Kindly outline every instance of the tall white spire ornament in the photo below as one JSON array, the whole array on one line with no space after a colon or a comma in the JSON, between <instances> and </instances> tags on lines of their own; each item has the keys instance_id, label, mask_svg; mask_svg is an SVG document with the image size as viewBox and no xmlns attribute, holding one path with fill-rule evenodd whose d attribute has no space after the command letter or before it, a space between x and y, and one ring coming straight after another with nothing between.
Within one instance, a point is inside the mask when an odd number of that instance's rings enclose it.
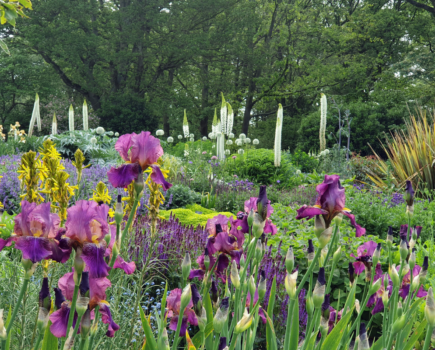
<instances>
[{"instance_id":1,"label":"tall white spire ornament","mask_svg":"<svg viewBox=\"0 0 435 350\"><path fill-rule=\"evenodd\" d=\"M183 128L184 137L187 138L188 138L190 133L189 132L189 127L187 117L186 110L184 110Z\"/></svg>"},{"instance_id":2,"label":"tall white spire ornament","mask_svg":"<svg viewBox=\"0 0 435 350\"><path fill-rule=\"evenodd\" d=\"M234 112L230 104L228 102L227 104L228 117L227 124L227 133L228 137L231 133L232 135L232 130L234 122Z\"/></svg>"},{"instance_id":3,"label":"tall white spire ornament","mask_svg":"<svg viewBox=\"0 0 435 350\"><path fill-rule=\"evenodd\" d=\"M224 134L228 133L227 132L227 112L228 114L227 108L227 104L224 97L223 93L222 92L222 104L220 113L221 115L220 122L221 120L221 132Z\"/></svg>"},{"instance_id":4,"label":"tall white spire ornament","mask_svg":"<svg viewBox=\"0 0 435 350\"><path fill-rule=\"evenodd\" d=\"M69 130L71 133L74 132L74 110L72 105L71 103L69 110Z\"/></svg>"},{"instance_id":5,"label":"tall white spire ornament","mask_svg":"<svg viewBox=\"0 0 435 350\"><path fill-rule=\"evenodd\" d=\"M215 111L212 124L212 133L216 134L218 131L218 125L217 112L215 107Z\"/></svg>"},{"instance_id":6,"label":"tall white spire ornament","mask_svg":"<svg viewBox=\"0 0 435 350\"><path fill-rule=\"evenodd\" d=\"M28 137L31 137L33 133L33 129L36 121L37 124L38 130L39 131L41 131L41 122L40 115L39 100L39 96L40 95L36 94L34 106L30 122L29 127Z\"/></svg>"},{"instance_id":7,"label":"tall white spire ornament","mask_svg":"<svg viewBox=\"0 0 435 350\"><path fill-rule=\"evenodd\" d=\"M277 115L277 119L275 135L274 152L275 159L274 160L275 166L278 167L280 166L281 158L281 146L282 132L283 112L283 108L281 104L279 104L278 112Z\"/></svg>"},{"instance_id":8,"label":"tall white spire ornament","mask_svg":"<svg viewBox=\"0 0 435 350\"><path fill-rule=\"evenodd\" d=\"M87 100L84 100L83 107L83 130L86 131L88 130L88 107L86 101Z\"/></svg>"},{"instance_id":9,"label":"tall white spire ornament","mask_svg":"<svg viewBox=\"0 0 435 350\"><path fill-rule=\"evenodd\" d=\"M319 140L320 138L320 151L321 151L325 150L326 146L326 139L325 135L326 131L327 113L327 99L325 94L321 93L321 97L320 104L321 104L320 109L321 114L320 119Z\"/></svg>"},{"instance_id":10,"label":"tall white spire ornament","mask_svg":"<svg viewBox=\"0 0 435 350\"><path fill-rule=\"evenodd\" d=\"M52 135L57 135L57 119L55 114L54 112L52 123Z\"/></svg>"}]
</instances>

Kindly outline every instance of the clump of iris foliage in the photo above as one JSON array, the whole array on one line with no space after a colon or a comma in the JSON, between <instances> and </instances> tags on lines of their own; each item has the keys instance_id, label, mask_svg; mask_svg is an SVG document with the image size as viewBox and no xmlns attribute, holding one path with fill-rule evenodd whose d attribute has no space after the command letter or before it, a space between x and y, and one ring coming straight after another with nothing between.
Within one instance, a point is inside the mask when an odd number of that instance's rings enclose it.
<instances>
[{"instance_id":1,"label":"clump of iris foliage","mask_svg":"<svg viewBox=\"0 0 435 350\"><path fill-rule=\"evenodd\" d=\"M2 349L189 349L226 350L245 349L393 349L430 348L435 322L435 300L433 294L433 263L427 258L433 255L432 203L427 200L416 200L410 182L403 193L384 193L340 179L338 175L302 175L304 181L291 188L283 186L279 177L266 187L227 173L229 165L204 162L203 168L182 164L164 154L160 141L148 132L122 135L114 146L121 160L116 167L94 163L89 166L82 150L75 150L73 160L63 159L51 140L46 140L37 151L1 158L0 198L4 206L0 224L1 238L0 337ZM188 187L200 195L200 203L185 203L181 209L170 209L175 193L171 182ZM233 159L243 165L244 159Z\"/></svg>"}]
</instances>

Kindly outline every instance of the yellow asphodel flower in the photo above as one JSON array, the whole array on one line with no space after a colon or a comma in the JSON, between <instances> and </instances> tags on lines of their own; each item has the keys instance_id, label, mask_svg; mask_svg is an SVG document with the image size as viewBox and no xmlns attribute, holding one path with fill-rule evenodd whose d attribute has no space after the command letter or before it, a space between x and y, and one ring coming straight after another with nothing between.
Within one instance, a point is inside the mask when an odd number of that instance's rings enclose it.
<instances>
[{"instance_id":1,"label":"yellow asphodel flower","mask_svg":"<svg viewBox=\"0 0 435 350\"><path fill-rule=\"evenodd\" d=\"M93 190L93 195L92 200L98 203L102 202L109 205L112 199L110 195L109 196L109 191L104 183L100 181L97 185L95 190Z\"/></svg>"}]
</instances>

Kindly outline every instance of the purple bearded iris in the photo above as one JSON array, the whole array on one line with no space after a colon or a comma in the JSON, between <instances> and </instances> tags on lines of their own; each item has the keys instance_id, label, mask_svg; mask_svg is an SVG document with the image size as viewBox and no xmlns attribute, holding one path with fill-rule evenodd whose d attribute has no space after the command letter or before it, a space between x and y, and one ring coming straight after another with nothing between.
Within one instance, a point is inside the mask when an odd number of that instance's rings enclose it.
<instances>
[{"instance_id":1,"label":"purple bearded iris","mask_svg":"<svg viewBox=\"0 0 435 350\"><path fill-rule=\"evenodd\" d=\"M264 232L265 234L269 233L274 236L277 232L277 228L272 222L270 218L274 210L270 203L272 202L266 198L268 197L266 197L265 210L262 211L266 214L265 220L266 220L263 233ZM258 211L258 207L257 203L262 200L261 199L260 197L251 197L249 200L245 201L244 205L244 209L247 216L253 209L254 213ZM247 227L248 227L247 222L246 220L246 226ZM250 231L247 231L243 233L247 233ZM245 227L245 226L241 225L239 224L240 226ZM260 188L260 192L261 194L261 190ZM247 217L246 215L246 219L247 221Z\"/></svg>"},{"instance_id":2,"label":"purple bearded iris","mask_svg":"<svg viewBox=\"0 0 435 350\"><path fill-rule=\"evenodd\" d=\"M375 269L375 273L373 281L374 284L377 280L381 279L381 285L379 290L374 294L369 297L366 307L370 307L375 305L371 312L373 316L374 315L384 310L384 304L382 298L384 293L388 293L388 296L391 296L393 289L392 282L388 274L383 275L381 267L381 264L378 263ZM386 275L388 279L388 283L387 290L385 290L384 281Z\"/></svg>"},{"instance_id":3,"label":"purple bearded iris","mask_svg":"<svg viewBox=\"0 0 435 350\"><path fill-rule=\"evenodd\" d=\"M403 300L404 299L408 296L410 290L410 286L412 282L411 279L410 271L408 271L408 272L403 278L402 282L401 287L399 290L399 296L401 296ZM424 289L423 284L417 292L416 297L421 298L427 296L427 292ZM419 265L415 265L413 269L413 278L420 274L420 272L422 269ZM400 265L396 267L397 272L398 271L400 270Z\"/></svg>"},{"instance_id":4,"label":"purple bearded iris","mask_svg":"<svg viewBox=\"0 0 435 350\"><path fill-rule=\"evenodd\" d=\"M339 175L325 175L324 182L316 186L316 190L318 194L316 204L312 207L305 205L296 211L298 212L296 219L301 219L306 218L310 219L316 216L320 216L323 218L325 229L329 227L334 217L341 213L349 217L351 223L356 229L356 237L360 237L365 234L366 230L356 223L354 215L350 214L350 210L345 207L345 190L341 185Z\"/></svg>"},{"instance_id":5,"label":"purple bearded iris","mask_svg":"<svg viewBox=\"0 0 435 350\"><path fill-rule=\"evenodd\" d=\"M16 216L14 220L14 235L6 240L1 240L0 245L1 250L6 246L10 245L12 241L16 241L15 248L21 250L24 259L28 259L34 263L39 262L44 259L51 259L63 263L68 260L72 249L68 247L62 238L63 230L59 228L60 219L57 214L50 213L50 203L45 203L37 205L34 203L30 203L25 200L21 202L21 213Z\"/></svg>"},{"instance_id":6,"label":"purple bearded iris","mask_svg":"<svg viewBox=\"0 0 435 350\"><path fill-rule=\"evenodd\" d=\"M66 230L66 237L69 238L69 245L73 247L86 264L89 269L91 278L100 278L108 276L109 267L104 259L107 244L104 238L109 232L109 226L107 222L109 207L105 204L98 205L95 201L81 200L67 210L68 216L65 224Z\"/></svg>"},{"instance_id":7,"label":"purple bearded iris","mask_svg":"<svg viewBox=\"0 0 435 350\"><path fill-rule=\"evenodd\" d=\"M260 313L258 313L264 325L265 324L267 323L267 319L264 313L262 308L260 306L259 312ZM249 310L250 307L251 297L250 293L248 292L245 305L248 310ZM258 301L259 297L258 293L258 289L256 289L254 296L253 305L257 305L256 304Z\"/></svg>"},{"instance_id":8,"label":"purple bearded iris","mask_svg":"<svg viewBox=\"0 0 435 350\"><path fill-rule=\"evenodd\" d=\"M139 134L134 133L122 135L115 144L115 148L126 163L118 168L112 167L107 174L109 180L114 187L120 188L125 188L133 181L138 179L139 175L149 167L152 167L151 178L155 183L162 185L164 190L168 190L172 185L166 181L159 167L156 163L159 158L164 154L163 149L160 144L160 140L152 136L150 132L142 132Z\"/></svg>"},{"instance_id":9,"label":"purple bearded iris","mask_svg":"<svg viewBox=\"0 0 435 350\"><path fill-rule=\"evenodd\" d=\"M50 315L50 320L52 323L50 330L54 336L58 338L66 336L69 314L75 286L74 281L74 272L70 272L60 278L58 284L59 288L55 288L55 303L57 310ZM99 312L103 323L108 324L108 330L106 334L109 337L113 337L119 326L113 321L108 303L105 301L106 297L105 290L111 286L111 282L106 278L91 278L85 271L82 277L81 288L85 285L89 290L89 308L91 311L91 319L94 319L94 309L98 304L99 308ZM73 326L74 326L78 314L75 314Z\"/></svg>"},{"instance_id":10,"label":"purple bearded iris","mask_svg":"<svg viewBox=\"0 0 435 350\"><path fill-rule=\"evenodd\" d=\"M353 266L357 275L360 275L365 269L366 273L366 280L370 281L371 277L372 257L377 247L377 243L373 242L374 241L370 241L363 244L357 248L357 257L352 252L351 254L357 261L353 263Z\"/></svg>"},{"instance_id":11,"label":"purple bearded iris","mask_svg":"<svg viewBox=\"0 0 435 350\"><path fill-rule=\"evenodd\" d=\"M134 273L136 266L134 261L128 263L119 255L117 255L113 268L117 268L122 269L125 273L129 275ZM111 260L113 247L115 243L116 239L116 228L113 224L110 227L111 236L109 244L106 250L105 251L105 256L108 257L108 261L110 261Z\"/></svg>"},{"instance_id":12,"label":"purple bearded iris","mask_svg":"<svg viewBox=\"0 0 435 350\"><path fill-rule=\"evenodd\" d=\"M181 302L181 298L182 290L177 288L171 291L167 298L167 311L166 315L170 320L170 329L176 331L177 329L178 318L180 313ZM183 313L182 322L179 336L185 336L188 322L191 325L198 326L198 321L195 314L193 307L193 303L191 299L188 304Z\"/></svg>"}]
</instances>

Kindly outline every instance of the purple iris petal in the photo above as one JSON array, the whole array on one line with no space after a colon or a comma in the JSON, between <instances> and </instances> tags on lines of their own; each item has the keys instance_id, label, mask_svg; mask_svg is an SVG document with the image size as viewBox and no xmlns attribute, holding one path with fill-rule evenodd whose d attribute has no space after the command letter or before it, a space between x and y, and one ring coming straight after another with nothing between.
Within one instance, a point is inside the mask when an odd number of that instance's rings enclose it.
<instances>
[{"instance_id":1,"label":"purple iris petal","mask_svg":"<svg viewBox=\"0 0 435 350\"><path fill-rule=\"evenodd\" d=\"M151 135L151 133L142 131L139 135L133 135L131 138L131 146L130 161L133 163L138 162L144 171L148 166L158 161L157 160L164 154L163 149L160 144L160 140Z\"/></svg>"},{"instance_id":2,"label":"purple iris petal","mask_svg":"<svg viewBox=\"0 0 435 350\"><path fill-rule=\"evenodd\" d=\"M128 263L124 261L124 259L119 255L118 255L114 264L113 268L118 268L124 270L124 272L128 275L134 273L136 266L134 261Z\"/></svg>"},{"instance_id":3,"label":"purple iris petal","mask_svg":"<svg viewBox=\"0 0 435 350\"><path fill-rule=\"evenodd\" d=\"M360 237L366 234L366 229L361 227L361 226L357 224L355 220L355 216L354 215L349 213L345 211L343 211L343 214L347 216L350 220L353 227L354 226L356 229L356 237Z\"/></svg>"},{"instance_id":4,"label":"purple iris petal","mask_svg":"<svg viewBox=\"0 0 435 350\"><path fill-rule=\"evenodd\" d=\"M328 213L324 210L319 208L312 207L306 206L308 205L303 205L301 208L297 209L297 213L296 219L300 220L298 219L306 218L310 219L317 215L327 214Z\"/></svg>"},{"instance_id":5,"label":"purple iris petal","mask_svg":"<svg viewBox=\"0 0 435 350\"><path fill-rule=\"evenodd\" d=\"M205 273L205 271L200 269L195 269L197 270L191 270L189 275L189 279L197 278L202 279L204 277Z\"/></svg>"},{"instance_id":6,"label":"purple iris petal","mask_svg":"<svg viewBox=\"0 0 435 350\"><path fill-rule=\"evenodd\" d=\"M44 259L51 255L50 244L49 240L47 238L26 236L16 237L15 239L16 241L15 248L21 250L24 259L29 259L34 263L39 262Z\"/></svg>"},{"instance_id":7,"label":"purple iris petal","mask_svg":"<svg viewBox=\"0 0 435 350\"><path fill-rule=\"evenodd\" d=\"M275 235L277 233L277 229L276 225L272 224L271 220L266 220L266 223L264 229L264 233L270 233L271 235Z\"/></svg>"},{"instance_id":8,"label":"purple iris petal","mask_svg":"<svg viewBox=\"0 0 435 350\"><path fill-rule=\"evenodd\" d=\"M318 193L318 197L316 203L318 205L323 209L327 211L331 217L335 216L334 214L342 211L345 207L345 189L341 186L340 179L339 175L325 175L324 181L315 188Z\"/></svg>"},{"instance_id":9,"label":"purple iris petal","mask_svg":"<svg viewBox=\"0 0 435 350\"><path fill-rule=\"evenodd\" d=\"M161 185L165 191L172 187L172 184L171 184L165 180L164 176L160 169L157 165L150 165L150 166L152 169L151 177L152 181L156 183Z\"/></svg>"},{"instance_id":10,"label":"purple iris petal","mask_svg":"<svg viewBox=\"0 0 435 350\"><path fill-rule=\"evenodd\" d=\"M365 270L365 267L363 263L359 261L354 262L353 264L355 271L356 274L359 275Z\"/></svg>"},{"instance_id":11,"label":"purple iris petal","mask_svg":"<svg viewBox=\"0 0 435 350\"><path fill-rule=\"evenodd\" d=\"M133 180L137 180L138 176L142 170L137 162L132 164L125 164L117 168L113 167L107 172L108 179L113 186L117 188L124 188L131 184Z\"/></svg>"},{"instance_id":12,"label":"purple iris petal","mask_svg":"<svg viewBox=\"0 0 435 350\"><path fill-rule=\"evenodd\" d=\"M70 308L67 303L62 303L61 308L51 314L49 318L52 323L51 327L50 325L50 330L53 335L58 338L65 337L67 333L68 320L70 312Z\"/></svg>"},{"instance_id":13,"label":"purple iris petal","mask_svg":"<svg viewBox=\"0 0 435 350\"><path fill-rule=\"evenodd\" d=\"M9 246L11 245L13 240L11 239L13 238L9 238L5 240L0 238L0 251L2 251L3 250L5 246Z\"/></svg>"},{"instance_id":14,"label":"purple iris petal","mask_svg":"<svg viewBox=\"0 0 435 350\"><path fill-rule=\"evenodd\" d=\"M49 244L50 244L51 255L47 258L61 263L64 263L69 259L72 249L67 243L65 239L61 238L64 233L65 233L65 229L59 229L57 234L55 238L55 240L50 240Z\"/></svg>"},{"instance_id":15,"label":"purple iris petal","mask_svg":"<svg viewBox=\"0 0 435 350\"><path fill-rule=\"evenodd\" d=\"M383 311L384 310L384 306L383 303L382 298L378 298L375 305L374 309L372 311L372 315L374 315L378 313Z\"/></svg>"},{"instance_id":16,"label":"purple iris petal","mask_svg":"<svg viewBox=\"0 0 435 350\"><path fill-rule=\"evenodd\" d=\"M134 137L138 135L134 133L131 134L125 134L119 137L115 145L115 149L120 155L124 161L129 161L129 152L132 145L132 137Z\"/></svg>"},{"instance_id":17,"label":"purple iris petal","mask_svg":"<svg viewBox=\"0 0 435 350\"><path fill-rule=\"evenodd\" d=\"M99 311L101 315L103 323L108 324L108 329L106 333L106 336L110 337L114 336L116 331L120 328L118 324L115 323L112 317L111 312L109 306L104 303L100 303L100 306Z\"/></svg>"},{"instance_id":18,"label":"purple iris petal","mask_svg":"<svg viewBox=\"0 0 435 350\"><path fill-rule=\"evenodd\" d=\"M86 243L83 247L82 259L83 259L89 269L89 274L91 278L100 278L108 276L109 272L109 267L106 262L104 258L106 248L105 244L98 245L91 243Z\"/></svg>"}]
</instances>

